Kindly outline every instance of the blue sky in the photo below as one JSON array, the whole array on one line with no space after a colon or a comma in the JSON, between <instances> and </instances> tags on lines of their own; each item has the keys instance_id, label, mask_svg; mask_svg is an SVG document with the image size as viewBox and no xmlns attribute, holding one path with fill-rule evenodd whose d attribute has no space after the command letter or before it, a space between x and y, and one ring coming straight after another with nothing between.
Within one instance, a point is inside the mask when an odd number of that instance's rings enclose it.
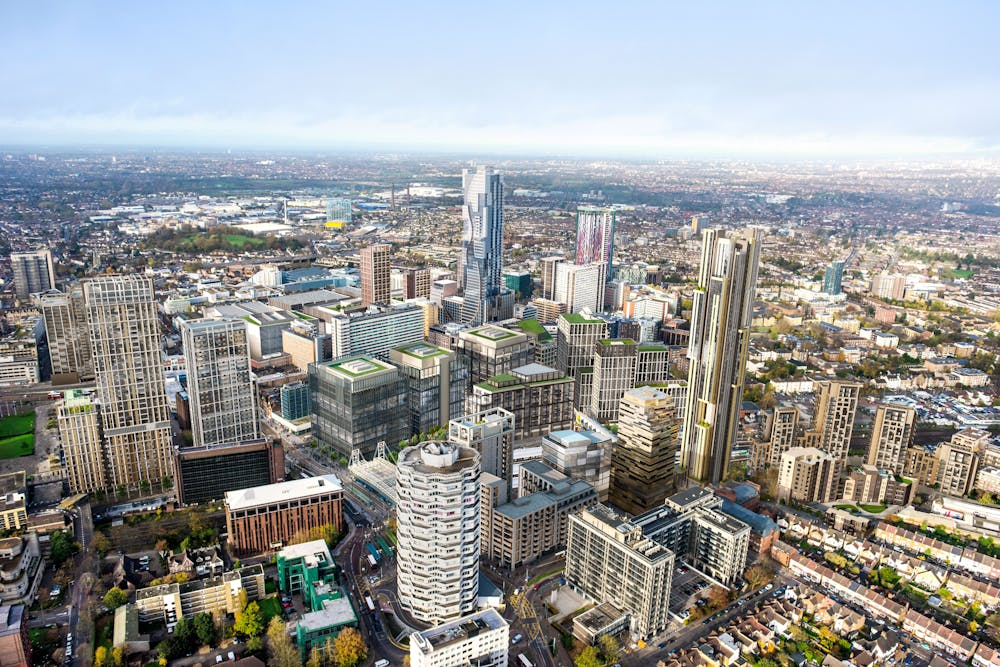
<instances>
[{"instance_id":1,"label":"blue sky","mask_svg":"<svg viewBox=\"0 0 1000 667\"><path fill-rule=\"evenodd\" d=\"M1000 152L1000 2L585 2L247 2L1 2L0 19L0 144L122 144L233 148L363 148L656 157L822 157L997 156Z\"/></svg>"}]
</instances>

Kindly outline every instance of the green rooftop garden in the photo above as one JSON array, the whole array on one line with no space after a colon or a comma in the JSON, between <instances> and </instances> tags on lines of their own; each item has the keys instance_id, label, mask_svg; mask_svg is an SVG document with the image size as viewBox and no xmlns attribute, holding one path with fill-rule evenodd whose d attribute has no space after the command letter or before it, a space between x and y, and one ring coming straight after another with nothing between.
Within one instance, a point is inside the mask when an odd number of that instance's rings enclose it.
<instances>
[{"instance_id":1,"label":"green rooftop garden","mask_svg":"<svg viewBox=\"0 0 1000 667\"><path fill-rule=\"evenodd\" d=\"M520 329L526 333L532 334L537 336L539 340L546 341L551 339L551 335L541 324L537 319L531 318L519 321L517 325Z\"/></svg>"},{"instance_id":2,"label":"green rooftop garden","mask_svg":"<svg viewBox=\"0 0 1000 667\"><path fill-rule=\"evenodd\" d=\"M571 324L577 324L602 323L604 320L587 318L577 313L564 313L559 316Z\"/></svg>"},{"instance_id":3,"label":"green rooftop garden","mask_svg":"<svg viewBox=\"0 0 1000 667\"><path fill-rule=\"evenodd\" d=\"M487 340L498 341L507 339L516 335L515 333L498 327L489 326L478 329L468 331L469 334Z\"/></svg>"}]
</instances>

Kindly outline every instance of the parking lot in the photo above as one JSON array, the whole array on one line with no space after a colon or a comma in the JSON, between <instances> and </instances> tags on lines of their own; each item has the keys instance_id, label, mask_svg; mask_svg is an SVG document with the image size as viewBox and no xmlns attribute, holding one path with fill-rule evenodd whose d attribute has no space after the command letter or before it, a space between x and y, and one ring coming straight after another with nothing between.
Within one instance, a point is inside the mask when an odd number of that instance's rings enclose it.
<instances>
[{"instance_id":1,"label":"parking lot","mask_svg":"<svg viewBox=\"0 0 1000 667\"><path fill-rule=\"evenodd\" d=\"M711 582L703 577L700 573L686 566L682 565L678 568L682 568L686 571L679 572L675 570L670 593L669 609L674 615L678 615L683 611L695 605L697 600L703 596L706 589L710 587Z\"/></svg>"}]
</instances>

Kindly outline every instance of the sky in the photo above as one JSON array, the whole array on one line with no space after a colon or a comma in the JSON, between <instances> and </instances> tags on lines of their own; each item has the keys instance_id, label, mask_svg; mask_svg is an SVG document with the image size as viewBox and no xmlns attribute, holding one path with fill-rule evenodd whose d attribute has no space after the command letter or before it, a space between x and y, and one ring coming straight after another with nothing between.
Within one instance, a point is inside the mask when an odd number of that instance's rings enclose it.
<instances>
[{"instance_id":1,"label":"sky","mask_svg":"<svg viewBox=\"0 0 1000 667\"><path fill-rule=\"evenodd\" d=\"M359 149L628 157L668 159L774 157L998 157L1000 149L1000 1L839 1L539 2L341 2L164 2L0 1L0 145L90 145L252 149Z\"/></svg>"}]
</instances>

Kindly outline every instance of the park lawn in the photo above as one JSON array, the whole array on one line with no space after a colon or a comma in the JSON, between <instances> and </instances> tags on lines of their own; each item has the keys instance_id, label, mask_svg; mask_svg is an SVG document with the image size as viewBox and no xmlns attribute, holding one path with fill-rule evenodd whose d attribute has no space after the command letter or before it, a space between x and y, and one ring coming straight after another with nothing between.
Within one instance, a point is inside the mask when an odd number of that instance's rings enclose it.
<instances>
[{"instance_id":1,"label":"park lawn","mask_svg":"<svg viewBox=\"0 0 1000 667\"><path fill-rule=\"evenodd\" d=\"M26 413L8 416L0 419L0 439L31 433L34 431L35 414L34 410Z\"/></svg>"},{"instance_id":2,"label":"park lawn","mask_svg":"<svg viewBox=\"0 0 1000 667\"><path fill-rule=\"evenodd\" d=\"M281 607L278 597L276 596L266 597L258 601L262 614L265 628L269 622L273 617L281 615Z\"/></svg>"},{"instance_id":3,"label":"park lawn","mask_svg":"<svg viewBox=\"0 0 1000 667\"><path fill-rule=\"evenodd\" d=\"M1 439L0 440L0 459L10 459L33 454L34 448L35 437L33 433L29 433Z\"/></svg>"},{"instance_id":4,"label":"park lawn","mask_svg":"<svg viewBox=\"0 0 1000 667\"><path fill-rule=\"evenodd\" d=\"M859 503L859 507L864 511L873 514L878 514L886 510L887 506L883 505L861 504Z\"/></svg>"}]
</instances>

